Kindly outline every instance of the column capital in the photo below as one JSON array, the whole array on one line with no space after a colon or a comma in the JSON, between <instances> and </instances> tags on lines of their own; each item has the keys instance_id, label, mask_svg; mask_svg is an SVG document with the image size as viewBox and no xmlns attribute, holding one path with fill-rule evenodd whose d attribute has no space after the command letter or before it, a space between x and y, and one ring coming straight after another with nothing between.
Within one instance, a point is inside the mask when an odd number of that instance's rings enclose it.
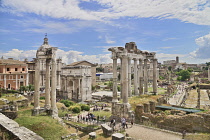
<instances>
[{"instance_id":1,"label":"column capital","mask_svg":"<svg viewBox=\"0 0 210 140\"><path fill-rule=\"evenodd\" d=\"M144 62L148 62L148 59L144 59Z\"/></svg>"}]
</instances>

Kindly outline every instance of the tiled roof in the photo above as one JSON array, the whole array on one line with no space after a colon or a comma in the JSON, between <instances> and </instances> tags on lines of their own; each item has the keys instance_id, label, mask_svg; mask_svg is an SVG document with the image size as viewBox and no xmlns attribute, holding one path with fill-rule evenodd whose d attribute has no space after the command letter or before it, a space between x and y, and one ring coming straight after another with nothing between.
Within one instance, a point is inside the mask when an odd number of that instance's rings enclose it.
<instances>
[{"instance_id":1,"label":"tiled roof","mask_svg":"<svg viewBox=\"0 0 210 140\"><path fill-rule=\"evenodd\" d=\"M0 64L27 64L22 61L9 59L0 59Z\"/></svg>"}]
</instances>

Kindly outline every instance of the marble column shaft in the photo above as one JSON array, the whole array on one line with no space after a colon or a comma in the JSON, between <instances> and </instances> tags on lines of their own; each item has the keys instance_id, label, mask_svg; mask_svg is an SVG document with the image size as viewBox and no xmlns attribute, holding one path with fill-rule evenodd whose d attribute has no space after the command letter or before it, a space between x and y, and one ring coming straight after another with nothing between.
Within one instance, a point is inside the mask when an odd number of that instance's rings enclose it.
<instances>
[{"instance_id":1,"label":"marble column shaft","mask_svg":"<svg viewBox=\"0 0 210 140\"><path fill-rule=\"evenodd\" d=\"M144 59L144 93L147 93L148 91L148 69L147 64L148 60L146 59Z\"/></svg>"},{"instance_id":2,"label":"marble column shaft","mask_svg":"<svg viewBox=\"0 0 210 140\"><path fill-rule=\"evenodd\" d=\"M153 59L153 93L156 94L157 92L157 59Z\"/></svg>"},{"instance_id":3,"label":"marble column shaft","mask_svg":"<svg viewBox=\"0 0 210 140\"><path fill-rule=\"evenodd\" d=\"M208 66L208 81L210 81L210 68Z\"/></svg>"},{"instance_id":4,"label":"marble column shaft","mask_svg":"<svg viewBox=\"0 0 210 140\"><path fill-rule=\"evenodd\" d=\"M117 98L117 58L114 58L113 61L113 97L112 102L117 102L118 101Z\"/></svg>"},{"instance_id":5,"label":"marble column shaft","mask_svg":"<svg viewBox=\"0 0 210 140\"><path fill-rule=\"evenodd\" d=\"M137 69L138 71L137 64L137 59L134 59L134 94L137 95L138 95L138 81L137 78L138 80L138 76Z\"/></svg>"},{"instance_id":6,"label":"marble column shaft","mask_svg":"<svg viewBox=\"0 0 210 140\"><path fill-rule=\"evenodd\" d=\"M58 114L58 110L56 104L56 62L55 55L52 59L52 67L51 82L52 80L51 87L51 102L52 116L55 116L53 115L57 116Z\"/></svg>"},{"instance_id":7,"label":"marble column shaft","mask_svg":"<svg viewBox=\"0 0 210 140\"><path fill-rule=\"evenodd\" d=\"M142 95L143 93L143 64L141 58L139 61L139 95Z\"/></svg>"},{"instance_id":8,"label":"marble column shaft","mask_svg":"<svg viewBox=\"0 0 210 140\"><path fill-rule=\"evenodd\" d=\"M34 101L34 109L40 109L39 101L40 99L40 60L36 59L35 70L35 86Z\"/></svg>"},{"instance_id":9,"label":"marble column shaft","mask_svg":"<svg viewBox=\"0 0 210 140\"><path fill-rule=\"evenodd\" d=\"M46 60L46 74L45 78L46 76L45 85L45 107L46 109L50 109L51 105L50 104L50 60Z\"/></svg>"},{"instance_id":10,"label":"marble column shaft","mask_svg":"<svg viewBox=\"0 0 210 140\"><path fill-rule=\"evenodd\" d=\"M8 88L7 87L6 84L6 76L8 75L4 75L4 89Z\"/></svg>"},{"instance_id":11,"label":"marble column shaft","mask_svg":"<svg viewBox=\"0 0 210 140\"><path fill-rule=\"evenodd\" d=\"M121 93L123 96L123 103L126 104L128 103L128 61L127 56L122 56L122 65L123 63L122 68L122 76L121 74L122 80L122 88Z\"/></svg>"},{"instance_id":12,"label":"marble column shaft","mask_svg":"<svg viewBox=\"0 0 210 140\"><path fill-rule=\"evenodd\" d=\"M132 94L131 85L131 60L132 59L128 58L128 95L130 98Z\"/></svg>"}]
</instances>

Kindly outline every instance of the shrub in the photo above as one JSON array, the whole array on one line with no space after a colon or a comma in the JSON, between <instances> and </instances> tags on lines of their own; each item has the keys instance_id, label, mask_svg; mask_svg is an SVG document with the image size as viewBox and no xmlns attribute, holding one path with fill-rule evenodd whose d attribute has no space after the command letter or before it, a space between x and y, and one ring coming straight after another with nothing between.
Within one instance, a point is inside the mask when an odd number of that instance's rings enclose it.
<instances>
[{"instance_id":1,"label":"shrub","mask_svg":"<svg viewBox=\"0 0 210 140\"><path fill-rule=\"evenodd\" d=\"M82 112L83 110L88 111L90 110L90 106L82 104L81 107Z\"/></svg>"},{"instance_id":2,"label":"shrub","mask_svg":"<svg viewBox=\"0 0 210 140\"><path fill-rule=\"evenodd\" d=\"M45 100L45 97L40 97L40 100Z\"/></svg>"},{"instance_id":3,"label":"shrub","mask_svg":"<svg viewBox=\"0 0 210 140\"><path fill-rule=\"evenodd\" d=\"M75 104L71 101L67 100L61 100L60 102L64 104L66 107L70 107L71 106Z\"/></svg>"},{"instance_id":4,"label":"shrub","mask_svg":"<svg viewBox=\"0 0 210 140\"><path fill-rule=\"evenodd\" d=\"M80 113L81 109L81 107L79 106L76 106L72 107L72 112L76 113Z\"/></svg>"}]
</instances>

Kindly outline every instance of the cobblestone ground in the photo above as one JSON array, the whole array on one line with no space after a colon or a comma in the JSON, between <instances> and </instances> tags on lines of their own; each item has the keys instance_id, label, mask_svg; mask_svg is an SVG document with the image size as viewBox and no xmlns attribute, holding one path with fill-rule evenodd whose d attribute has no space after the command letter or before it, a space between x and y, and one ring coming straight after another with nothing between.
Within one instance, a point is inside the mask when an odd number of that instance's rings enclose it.
<instances>
[{"instance_id":1,"label":"cobblestone ground","mask_svg":"<svg viewBox=\"0 0 210 140\"><path fill-rule=\"evenodd\" d=\"M129 134L130 137L135 138L135 140L181 140L182 138L182 136L180 135L178 135L162 131L152 129L140 126L141 125L135 125L131 128L126 129L126 133Z\"/></svg>"}]
</instances>

